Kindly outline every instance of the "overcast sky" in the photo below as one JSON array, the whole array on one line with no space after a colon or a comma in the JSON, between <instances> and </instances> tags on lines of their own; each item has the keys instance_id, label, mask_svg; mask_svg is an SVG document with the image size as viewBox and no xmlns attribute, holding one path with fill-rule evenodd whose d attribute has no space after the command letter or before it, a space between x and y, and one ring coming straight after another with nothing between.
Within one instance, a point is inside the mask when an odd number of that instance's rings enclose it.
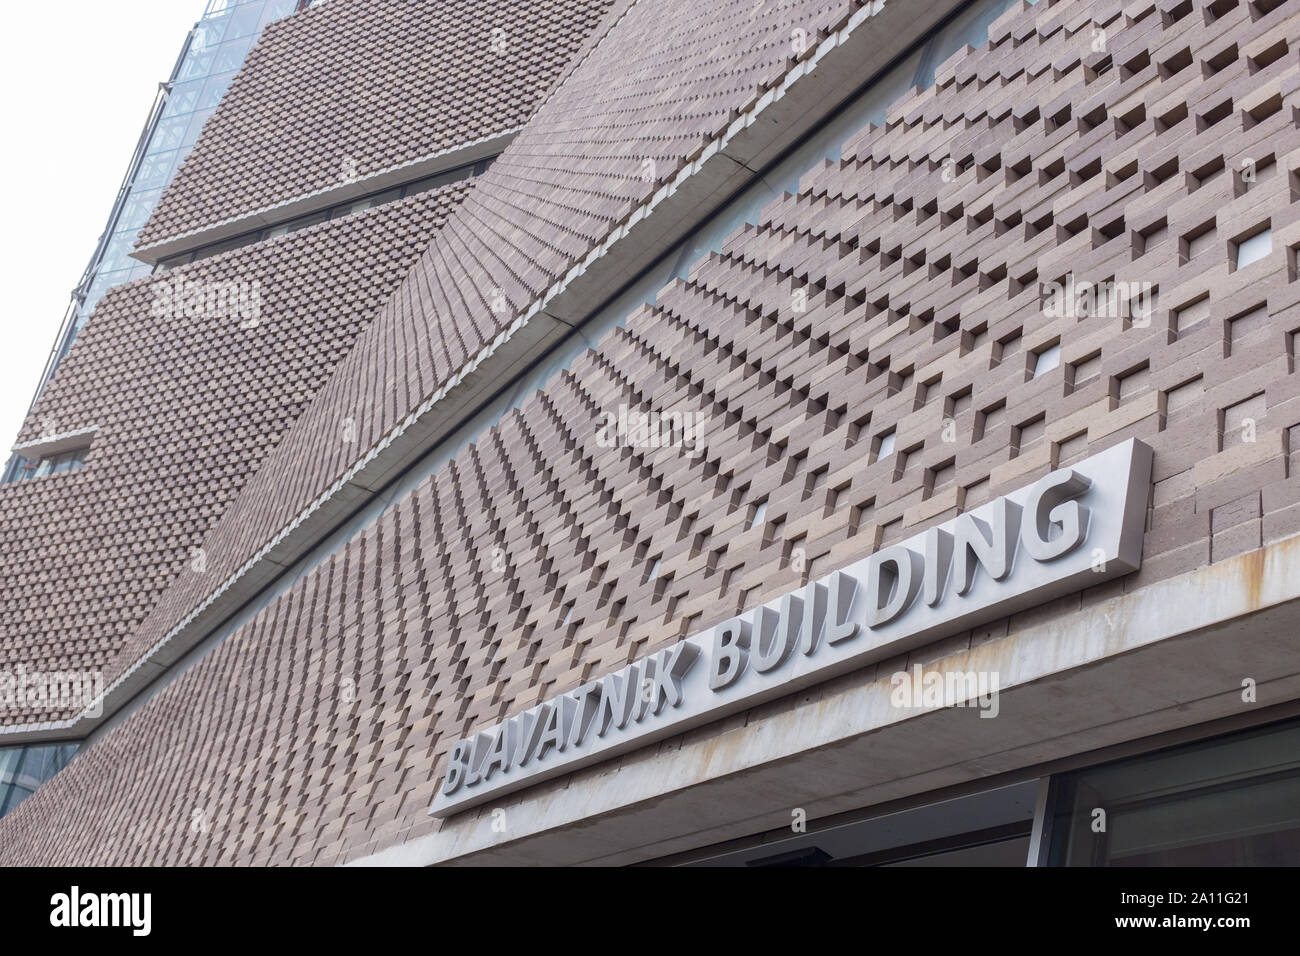
<instances>
[{"instance_id":1,"label":"overcast sky","mask_svg":"<svg viewBox=\"0 0 1300 956\"><path fill-rule=\"evenodd\" d=\"M93 253L160 83L168 79L188 31L204 12L205 0L62 0L43 2L7 2L0 44L0 125L4 141L0 164L7 189L0 267L4 293L0 298L4 334L0 346L0 469L8 457L72 293Z\"/></svg>"}]
</instances>

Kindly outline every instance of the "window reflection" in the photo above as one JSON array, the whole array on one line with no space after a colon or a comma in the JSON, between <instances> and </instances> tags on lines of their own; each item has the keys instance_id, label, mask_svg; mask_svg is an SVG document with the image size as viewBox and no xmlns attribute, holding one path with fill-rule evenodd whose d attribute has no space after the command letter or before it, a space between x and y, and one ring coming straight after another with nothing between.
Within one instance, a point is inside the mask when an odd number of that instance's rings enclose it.
<instances>
[{"instance_id":1,"label":"window reflection","mask_svg":"<svg viewBox=\"0 0 1300 956\"><path fill-rule=\"evenodd\" d=\"M1051 851L1053 864L1072 866L1300 866L1300 723L1294 720L1260 729L1233 734L1064 775L1056 781L1056 810L1053 819Z\"/></svg>"},{"instance_id":2,"label":"window reflection","mask_svg":"<svg viewBox=\"0 0 1300 956\"><path fill-rule=\"evenodd\" d=\"M89 449L88 447L34 459L21 459L21 463L16 472L15 480L20 481L76 471L84 467Z\"/></svg>"},{"instance_id":3,"label":"window reflection","mask_svg":"<svg viewBox=\"0 0 1300 956\"><path fill-rule=\"evenodd\" d=\"M4 816L69 763L80 745L74 743L0 749L0 817Z\"/></svg>"}]
</instances>

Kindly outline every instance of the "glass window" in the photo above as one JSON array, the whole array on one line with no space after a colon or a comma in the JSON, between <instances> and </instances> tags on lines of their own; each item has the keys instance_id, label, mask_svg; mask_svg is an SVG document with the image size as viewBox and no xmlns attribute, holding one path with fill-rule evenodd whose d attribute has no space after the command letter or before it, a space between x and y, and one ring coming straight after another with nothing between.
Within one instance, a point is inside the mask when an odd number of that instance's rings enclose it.
<instances>
[{"instance_id":1,"label":"glass window","mask_svg":"<svg viewBox=\"0 0 1300 956\"><path fill-rule=\"evenodd\" d=\"M193 261L198 261L212 257L228 251L248 245L255 241L257 234L246 234L209 245L198 250L194 255Z\"/></svg>"},{"instance_id":2,"label":"glass window","mask_svg":"<svg viewBox=\"0 0 1300 956\"><path fill-rule=\"evenodd\" d=\"M399 187L334 208L331 212L331 219L354 214L383 205L401 198L403 190Z\"/></svg>"},{"instance_id":3,"label":"glass window","mask_svg":"<svg viewBox=\"0 0 1300 956\"><path fill-rule=\"evenodd\" d=\"M234 73L210 77L208 81L204 86L203 91L196 105L196 109L208 109L215 108L220 102L234 75Z\"/></svg>"},{"instance_id":4,"label":"glass window","mask_svg":"<svg viewBox=\"0 0 1300 956\"><path fill-rule=\"evenodd\" d=\"M326 221L329 217L329 211L327 210L295 220L288 224L288 232L295 232Z\"/></svg>"},{"instance_id":5,"label":"glass window","mask_svg":"<svg viewBox=\"0 0 1300 956\"><path fill-rule=\"evenodd\" d=\"M121 281L125 282L150 275L153 270L148 264L133 260L128 260L129 264L125 269L119 271L122 275Z\"/></svg>"},{"instance_id":6,"label":"glass window","mask_svg":"<svg viewBox=\"0 0 1300 956\"><path fill-rule=\"evenodd\" d=\"M469 178L474 175L475 165L467 165L418 181L407 186L404 194L408 196L419 194L455 182Z\"/></svg>"},{"instance_id":7,"label":"glass window","mask_svg":"<svg viewBox=\"0 0 1300 956\"><path fill-rule=\"evenodd\" d=\"M87 314L94 308L113 284L113 273L108 271L101 271L93 280L86 295L87 307Z\"/></svg>"},{"instance_id":8,"label":"glass window","mask_svg":"<svg viewBox=\"0 0 1300 956\"><path fill-rule=\"evenodd\" d=\"M369 197L370 208L381 206L397 200L401 198L402 192L401 188L399 187Z\"/></svg>"},{"instance_id":9,"label":"glass window","mask_svg":"<svg viewBox=\"0 0 1300 956\"><path fill-rule=\"evenodd\" d=\"M1031 780L950 798L943 798L892 811L851 811L838 818L820 818L814 831L795 835L787 828L680 855L667 861L677 865L716 867L900 867L971 866L1024 867L1029 853L1038 780Z\"/></svg>"},{"instance_id":10,"label":"glass window","mask_svg":"<svg viewBox=\"0 0 1300 956\"><path fill-rule=\"evenodd\" d=\"M1033 377L1037 378L1053 370L1059 366L1061 352L1059 342L1046 348L1036 354L1033 372Z\"/></svg>"},{"instance_id":11,"label":"glass window","mask_svg":"<svg viewBox=\"0 0 1300 956\"><path fill-rule=\"evenodd\" d=\"M250 233L201 248L194 253L169 258L161 262L155 271L161 272L187 262L199 261L229 250L272 239L333 219L339 219L393 202L405 196L410 196L445 183L469 177L478 166L469 165L402 187L396 187L374 195L334 206L317 213L271 227L256 233ZM133 235L129 246L135 245Z\"/></svg>"},{"instance_id":12,"label":"glass window","mask_svg":"<svg viewBox=\"0 0 1300 956\"><path fill-rule=\"evenodd\" d=\"M197 51L192 47L180 71L180 79L185 80L203 77L211 73L212 62L215 55L214 51Z\"/></svg>"},{"instance_id":13,"label":"glass window","mask_svg":"<svg viewBox=\"0 0 1300 956\"><path fill-rule=\"evenodd\" d=\"M170 178L175 163L178 158L177 152L173 150L167 152L146 154L137 172L133 185L140 188L162 188Z\"/></svg>"},{"instance_id":14,"label":"glass window","mask_svg":"<svg viewBox=\"0 0 1300 956\"><path fill-rule=\"evenodd\" d=\"M4 473L0 473L0 485L7 485L12 484L16 481L21 481L27 477L27 459L19 455L10 455L9 462L4 465Z\"/></svg>"},{"instance_id":15,"label":"glass window","mask_svg":"<svg viewBox=\"0 0 1300 956\"><path fill-rule=\"evenodd\" d=\"M198 100L202 90L202 83L198 81L191 81L174 85L168 95L164 116L176 117L193 111L197 106Z\"/></svg>"},{"instance_id":16,"label":"glass window","mask_svg":"<svg viewBox=\"0 0 1300 956\"><path fill-rule=\"evenodd\" d=\"M121 217L119 221L119 227L137 229L143 226L149 216L161 193L161 189L142 190L134 187L124 203Z\"/></svg>"},{"instance_id":17,"label":"glass window","mask_svg":"<svg viewBox=\"0 0 1300 956\"><path fill-rule=\"evenodd\" d=\"M116 285L129 280L131 271L131 260L121 257L112 262L105 262L97 276L92 288L99 296ZM130 250L130 238L125 244L125 249Z\"/></svg>"},{"instance_id":18,"label":"glass window","mask_svg":"<svg viewBox=\"0 0 1300 956\"><path fill-rule=\"evenodd\" d=\"M1260 729L1229 735L1063 775L1054 781L1056 811L1053 815L1050 858L1054 866L1300 866L1300 721L1294 720Z\"/></svg>"},{"instance_id":19,"label":"glass window","mask_svg":"<svg viewBox=\"0 0 1300 956\"><path fill-rule=\"evenodd\" d=\"M16 480L25 480L29 478L37 478L70 472L84 467L89 448L84 447L78 449L53 455L42 457L38 461L28 462L16 477Z\"/></svg>"},{"instance_id":20,"label":"glass window","mask_svg":"<svg viewBox=\"0 0 1300 956\"><path fill-rule=\"evenodd\" d=\"M266 9L262 21L264 26L295 11L298 5L298 0L271 0L266 5Z\"/></svg>"},{"instance_id":21,"label":"glass window","mask_svg":"<svg viewBox=\"0 0 1300 956\"><path fill-rule=\"evenodd\" d=\"M1272 235L1271 228L1266 228L1239 242L1237 249L1237 256L1236 267L1240 269L1266 258L1272 252Z\"/></svg>"},{"instance_id":22,"label":"glass window","mask_svg":"<svg viewBox=\"0 0 1300 956\"><path fill-rule=\"evenodd\" d=\"M181 145L186 154L192 148L199 137L207 120L216 109L208 108L194 112L192 116L185 136Z\"/></svg>"},{"instance_id":23,"label":"glass window","mask_svg":"<svg viewBox=\"0 0 1300 956\"><path fill-rule=\"evenodd\" d=\"M217 54L213 67L214 72L223 72L238 71L256 37L248 36L237 40L230 41L222 45Z\"/></svg>"},{"instance_id":24,"label":"glass window","mask_svg":"<svg viewBox=\"0 0 1300 956\"><path fill-rule=\"evenodd\" d=\"M159 123L149 147L151 152L159 152L176 149L180 147L189 123L189 116L178 116L173 118L165 119Z\"/></svg>"},{"instance_id":25,"label":"glass window","mask_svg":"<svg viewBox=\"0 0 1300 956\"><path fill-rule=\"evenodd\" d=\"M228 28L224 38L228 41L253 34L259 28L262 12L261 5L257 3L246 3L235 8L231 14Z\"/></svg>"},{"instance_id":26,"label":"glass window","mask_svg":"<svg viewBox=\"0 0 1300 956\"><path fill-rule=\"evenodd\" d=\"M99 270L101 274L111 271L115 271L128 257L134 243L136 231L127 229L116 232L106 245L104 254Z\"/></svg>"},{"instance_id":27,"label":"glass window","mask_svg":"<svg viewBox=\"0 0 1300 956\"><path fill-rule=\"evenodd\" d=\"M229 14L210 11L200 22L192 49L205 51L216 47L224 37L229 21Z\"/></svg>"},{"instance_id":28,"label":"glass window","mask_svg":"<svg viewBox=\"0 0 1300 956\"><path fill-rule=\"evenodd\" d=\"M192 253L185 253L183 254L162 260L158 263L157 272L165 272L182 265L188 264L191 260Z\"/></svg>"},{"instance_id":29,"label":"glass window","mask_svg":"<svg viewBox=\"0 0 1300 956\"><path fill-rule=\"evenodd\" d=\"M79 746L75 743L69 743L0 749L0 817L4 816L69 763Z\"/></svg>"}]
</instances>

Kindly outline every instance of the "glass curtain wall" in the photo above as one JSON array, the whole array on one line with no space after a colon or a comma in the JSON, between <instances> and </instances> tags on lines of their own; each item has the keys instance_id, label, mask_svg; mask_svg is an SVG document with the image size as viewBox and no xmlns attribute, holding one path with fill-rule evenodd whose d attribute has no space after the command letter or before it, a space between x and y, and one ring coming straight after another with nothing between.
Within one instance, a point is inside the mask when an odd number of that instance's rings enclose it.
<instances>
[{"instance_id":1,"label":"glass curtain wall","mask_svg":"<svg viewBox=\"0 0 1300 956\"><path fill-rule=\"evenodd\" d=\"M73 743L0 749L0 817L4 816L71 761L79 745Z\"/></svg>"}]
</instances>

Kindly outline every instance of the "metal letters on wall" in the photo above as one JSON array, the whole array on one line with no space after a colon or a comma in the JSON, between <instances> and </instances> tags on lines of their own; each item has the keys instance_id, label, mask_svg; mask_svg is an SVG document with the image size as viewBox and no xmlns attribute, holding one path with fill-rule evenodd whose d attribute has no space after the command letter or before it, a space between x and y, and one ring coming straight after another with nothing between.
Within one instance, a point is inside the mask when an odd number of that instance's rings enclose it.
<instances>
[{"instance_id":1,"label":"metal letters on wall","mask_svg":"<svg viewBox=\"0 0 1300 956\"><path fill-rule=\"evenodd\" d=\"M454 745L445 779L429 812L442 818L486 801L668 737L955 633L1139 569L1152 466L1152 449L1132 438L1078 464L1054 472L1030 486L990 502L787 594L520 714Z\"/></svg>"}]
</instances>

